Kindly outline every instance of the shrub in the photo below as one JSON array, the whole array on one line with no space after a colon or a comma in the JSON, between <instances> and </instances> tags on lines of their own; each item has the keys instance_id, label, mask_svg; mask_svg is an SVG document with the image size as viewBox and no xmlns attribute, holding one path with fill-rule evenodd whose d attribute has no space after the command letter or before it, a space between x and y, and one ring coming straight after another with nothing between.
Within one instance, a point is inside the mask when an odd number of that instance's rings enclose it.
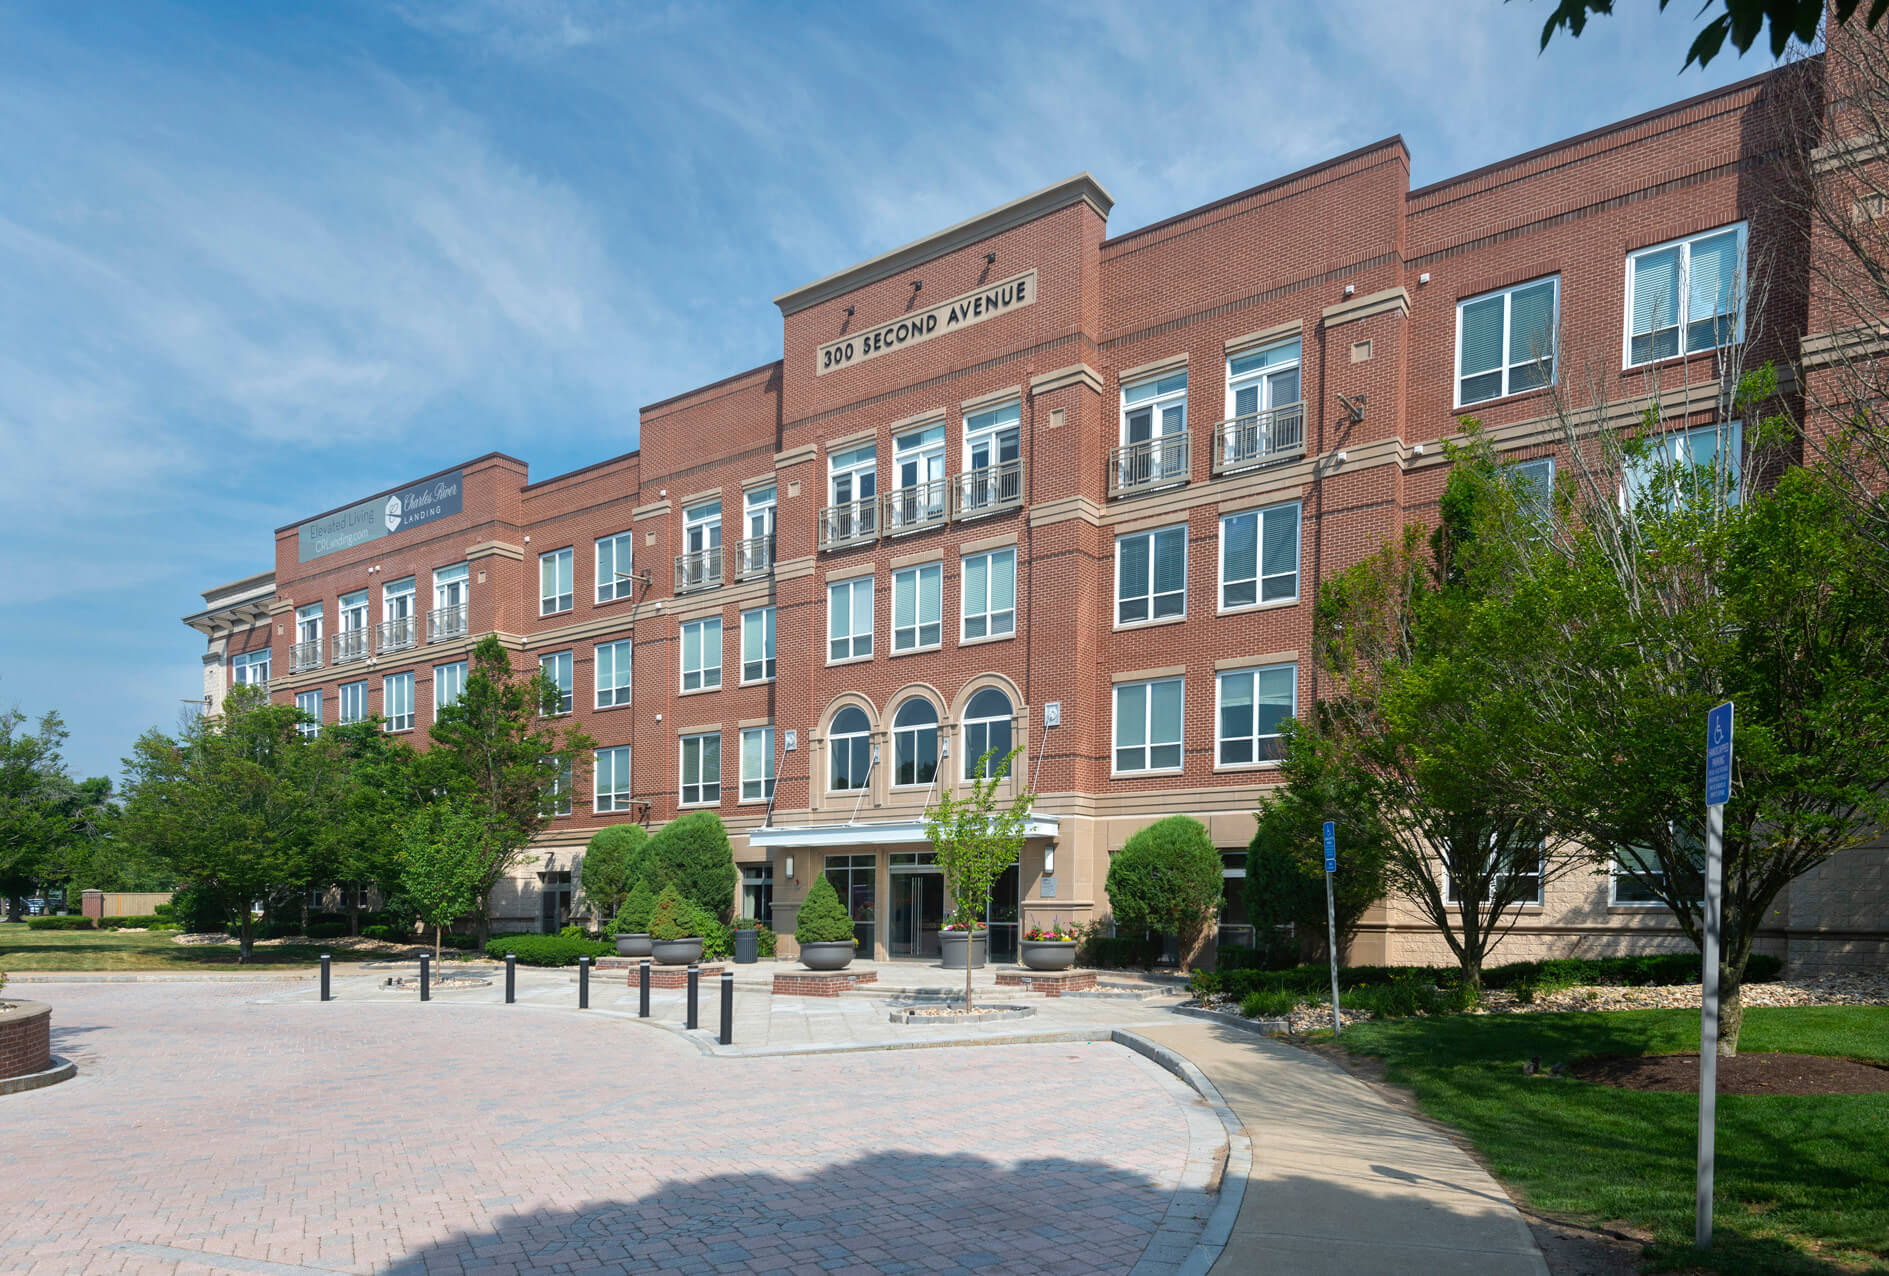
<instances>
[{"instance_id":1,"label":"shrub","mask_svg":"<svg viewBox=\"0 0 1889 1276\"><path fill-rule=\"evenodd\" d=\"M362 928L362 936L368 939L391 942L397 942L407 938L392 926L384 925L369 925Z\"/></svg>"},{"instance_id":2,"label":"shrub","mask_svg":"<svg viewBox=\"0 0 1889 1276\"><path fill-rule=\"evenodd\" d=\"M1221 859L1204 825L1190 816L1172 815L1136 832L1110 862L1105 886L1117 925L1131 932L1147 930L1180 937L1183 954L1192 948L1203 927L1217 914L1222 902L1223 871Z\"/></svg>"},{"instance_id":3,"label":"shrub","mask_svg":"<svg viewBox=\"0 0 1889 1276\"><path fill-rule=\"evenodd\" d=\"M161 903L154 906L153 911L154 915L161 917L167 918L171 916L174 907L172 903Z\"/></svg>"},{"instance_id":4,"label":"shrub","mask_svg":"<svg viewBox=\"0 0 1889 1276\"><path fill-rule=\"evenodd\" d=\"M444 947L462 951L472 951L478 947L478 940L475 934L454 934L450 933L442 936L442 943ZM602 945L606 952L611 952L615 951L612 945ZM591 955L602 955L600 952Z\"/></svg>"},{"instance_id":5,"label":"shrub","mask_svg":"<svg viewBox=\"0 0 1889 1276\"><path fill-rule=\"evenodd\" d=\"M852 920L840 901L836 890L824 874L818 874L798 912L794 937L799 944L852 941L855 937Z\"/></svg>"},{"instance_id":6,"label":"shrub","mask_svg":"<svg viewBox=\"0 0 1889 1276\"><path fill-rule=\"evenodd\" d=\"M1104 969L1149 969L1159 962L1164 946L1160 938L1115 937L1092 935L1078 950L1078 960L1081 965Z\"/></svg>"},{"instance_id":7,"label":"shrub","mask_svg":"<svg viewBox=\"0 0 1889 1276\"><path fill-rule=\"evenodd\" d=\"M562 927L558 933L561 937L582 939L591 937L584 926L573 923Z\"/></svg>"},{"instance_id":8,"label":"shrub","mask_svg":"<svg viewBox=\"0 0 1889 1276\"><path fill-rule=\"evenodd\" d=\"M656 902L656 893L646 878L637 882L613 921L612 933L647 934Z\"/></svg>"},{"instance_id":9,"label":"shrub","mask_svg":"<svg viewBox=\"0 0 1889 1276\"><path fill-rule=\"evenodd\" d=\"M718 921L728 916L734 899L737 875L729 839L719 817L711 811L696 811L667 823L650 841L647 848L648 873L657 888L674 887L683 897L707 910Z\"/></svg>"},{"instance_id":10,"label":"shrub","mask_svg":"<svg viewBox=\"0 0 1889 1276\"><path fill-rule=\"evenodd\" d=\"M306 936L313 940L334 939L348 935L348 927L346 922L334 921L324 921L310 924L305 931Z\"/></svg>"},{"instance_id":11,"label":"shrub","mask_svg":"<svg viewBox=\"0 0 1889 1276\"><path fill-rule=\"evenodd\" d=\"M100 929L148 929L156 927L174 926L176 924L156 914L130 915L100 919L97 924Z\"/></svg>"},{"instance_id":12,"label":"shrub","mask_svg":"<svg viewBox=\"0 0 1889 1276\"><path fill-rule=\"evenodd\" d=\"M653 940L670 941L700 936L697 926L699 914L681 895L673 885L664 889L652 913L649 932Z\"/></svg>"},{"instance_id":13,"label":"shrub","mask_svg":"<svg viewBox=\"0 0 1889 1276\"><path fill-rule=\"evenodd\" d=\"M582 864L580 879L585 898L607 919L619 912L633 884L645 876L649 834L639 825L626 824L607 827L598 831L588 842Z\"/></svg>"},{"instance_id":14,"label":"shrub","mask_svg":"<svg viewBox=\"0 0 1889 1276\"><path fill-rule=\"evenodd\" d=\"M1250 1018L1278 1018L1288 1016L1302 998L1296 993L1277 989L1271 990L1256 990L1246 995L1241 1002L1241 1013Z\"/></svg>"},{"instance_id":15,"label":"shrub","mask_svg":"<svg viewBox=\"0 0 1889 1276\"><path fill-rule=\"evenodd\" d=\"M172 915L186 933L214 933L223 931L229 919L230 911L216 892L206 886L188 885L174 893L171 903Z\"/></svg>"},{"instance_id":16,"label":"shrub","mask_svg":"<svg viewBox=\"0 0 1889 1276\"><path fill-rule=\"evenodd\" d=\"M91 930L95 928L92 919L87 917L53 916L43 916L28 919L27 925L29 929L47 931Z\"/></svg>"},{"instance_id":17,"label":"shrub","mask_svg":"<svg viewBox=\"0 0 1889 1276\"><path fill-rule=\"evenodd\" d=\"M1701 960L1697 952L1613 958L1563 959L1514 963L1483 970L1483 989L1515 989L1519 1000L1529 1001L1541 993L1578 984L1611 984L1632 986L1696 984L1700 978ZM1284 989L1312 996L1329 990L1329 967L1320 963L1281 970L1236 969L1192 972L1189 984L1196 996L1226 995L1240 999L1258 990ZM1339 974L1340 990L1359 990L1384 987L1404 980L1438 988L1452 1007L1473 1004L1461 983L1459 967L1341 967ZM1780 976L1782 961L1759 953L1748 960L1746 983L1768 982Z\"/></svg>"},{"instance_id":18,"label":"shrub","mask_svg":"<svg viewBox=\"0 0 1889 1276\"><path fill-rule=\"evenodd\" d=\"M501 960L508 954L515 954L519 964L551 967L575 964L581 956L600 957L614 952L614 946L601 942L555 936L523 934L494 938L487 943L485 950L490 958Z\"/></svg>"},{"instance_id":19,"label":"shrub","mask_svg":"<svg viewBox=\"0 0 1889 1276\"><path fill-rule=\"evenodd\" d=\"M704 909L684 901L685 905L693 911L693 934L703 939L703 960L726 959L733 951L733 928Z\"/></svg>"}]
</instances>

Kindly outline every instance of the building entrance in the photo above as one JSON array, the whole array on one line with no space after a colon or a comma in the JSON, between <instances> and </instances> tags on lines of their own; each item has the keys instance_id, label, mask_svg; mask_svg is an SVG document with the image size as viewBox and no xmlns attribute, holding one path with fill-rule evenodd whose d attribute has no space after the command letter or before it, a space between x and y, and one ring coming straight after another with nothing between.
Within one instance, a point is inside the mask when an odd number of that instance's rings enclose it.
<instances>
[{"instance_id":1,"label":"building entrance","mask_svg":"<svg viewBox=\"0 0 1889 1276\"><path fill-rule=\"evenodd\" d=\"M937 958L940 954L939 932L945 915L945 893L943 876L932 864L933 852L892 853L890 869L891 906L888 955L892 957Z\"/></svg>"}]
</instances>

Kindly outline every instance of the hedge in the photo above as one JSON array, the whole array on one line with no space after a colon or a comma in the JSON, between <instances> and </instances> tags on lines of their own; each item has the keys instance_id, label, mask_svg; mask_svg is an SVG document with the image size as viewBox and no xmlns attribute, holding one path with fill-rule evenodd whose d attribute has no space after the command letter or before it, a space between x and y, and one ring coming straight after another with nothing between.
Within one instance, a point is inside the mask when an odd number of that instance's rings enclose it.
<instances>
[{"instance_id":1,"label":"hedge","mask_svg":"<svg viewBox=\"0 0 1889 1276\"><path fill-rule=\"evenodd\" d=\"M82 916L44 916L30 918L27 922L28 929L48 931L88 930L95 928L91 918Z\"/></svg>"},{"instance_id":2,"label":"hedge","mask_svg":"<svg viewBox=\"0 0 1889 1276\"><path fill-rule=\"evenodd\" d=\"M507 954L515 954L518 962L525 965L554 967L575 964L581 956L601 957L615 954L614 943L556 936L520 934L495 938L487 942L485 950L489 957L502 961Z\"/></svg>"},{"instance_id":3,"label":"hedge","mask_svg":"<svg viewBox=\"0 0 1889 1276\"><path fill-rule=\"evenodd\" d=\"M1700 981L1702 960L1696 952L1612 958L1563 958L1505 964L1482 970L1483 989L1517 989L1532 993L1579 985L1614 985L1635 986L1696 984ZM1257 991L1285 991L1311 995L1330 991L1329 966L1315 965L1271 971L1247 968L1192 972L1189 986L1196 996L1229 995L1240 1000ZM1416 979L1450 989L1461 983L1459 967L1361 966L1339 969L1340 990L1378 988ZM1754 954L1748 960L1745 983L1771 982L1781 977L1783 960L1770 954Z\"/></svg>"},{"instance_id":4,"label":"hedge","mask_svg":"<svg viewBox=\"0 0 1889 1276\"><path fill-rule=\"evenodd\" d=\"M175 929L178 923L167 915L151 914L149 915L133 915L103 918L98 924L102 929L146 929L161 927Z\"/></svg>"},{"instance_id":5,"label":"hedge","mask_svg":"<svg viewBox=\"0 0 1889 1276\"><path fill-rule=\"evenodd\" d=\"M348 924L344 921L311 923L305 930L306 937L314 940L339 938L348 935Z\"/></svg>"},{"instance_id":6,"label":"hedge","mask_svg":"<svg viewBox=\"0 0 1889 1276\"><path fill-rule=\"evenodd\" d=\"M1150 969L1158 963L1163 953L1164 941L1160 938L1143 938L1094 936L1081 947L1081 965L1104 969Z\"/></svg>"}]
</instances>

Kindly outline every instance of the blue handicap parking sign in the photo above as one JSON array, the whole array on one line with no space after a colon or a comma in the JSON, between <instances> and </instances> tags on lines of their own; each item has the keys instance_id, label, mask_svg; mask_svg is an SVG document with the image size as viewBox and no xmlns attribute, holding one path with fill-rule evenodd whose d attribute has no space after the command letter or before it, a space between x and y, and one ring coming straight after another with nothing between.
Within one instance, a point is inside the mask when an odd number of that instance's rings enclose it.
<instances>
[{"instance_id":1,"label":"blue handicap parking sign","mask_svg":"<svg viewBox=\"0 0 1889 1276\"><path fill-rule=\"evenodd\" d=\"M1731 783L1734 715L1733 703L1727 702L1710 709L1707 718L1707 751L1706 804L1710 806L1725 804L1729 799Z\"/></svg>"},{"instance_id":2,"label":"blue handicap parking sign","mask_svg":"<svg viewBox=\"0 0 1889 1276\"><path fill-rule=\"evenodd\" d=\"M1325 871L1329 873L1335 872L1336 866L1335 839L1335 823L1331 821L1325 821L1323 827L1323 838L1325 862Z\"/></svg>"}]
</instances>

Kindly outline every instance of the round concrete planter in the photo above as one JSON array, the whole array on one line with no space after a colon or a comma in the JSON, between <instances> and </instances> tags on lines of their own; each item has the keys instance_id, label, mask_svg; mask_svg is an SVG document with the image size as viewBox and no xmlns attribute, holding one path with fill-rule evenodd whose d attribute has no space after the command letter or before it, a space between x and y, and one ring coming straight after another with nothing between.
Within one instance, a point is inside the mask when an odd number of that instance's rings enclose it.
<instances>
[{"instance_id":1,"label":"round concrete planter","mask_svg":"<svg viewBox=\"0 0 1889 1276\"><path fill-rule=\"evenodd\" d=\"M1077 941L1021 940L1019 948L1019 957L1022 965L1031 970L1040 971L1060 971L1073 968L1077 945Z\"/></svg>"},{"instance_id":2,"label":"round concrete planter","mask_svg":"<svg viewBox=\"0 0 1889 1276\"><path fill-rule=\"evenodd\" d=\"M808 969L816 971L837 971L845 968L855 959L857 947L853 940L840 941L823 941L804 943L799 946L799 959Z\"/></svg>"},{"instance_id":3,"label":"round concrete planter","mask_svg":"<svg viewBox=\"0 0 1889 1276\"><path fill-rule=\"evenodd\" d=\"M616 950L619 956L630 957L647 957L651 955L652 947L651 935L645 933L619 933L615 938Z\"/></svg>"},{"instance_id":4,"label":"round concrete planter","mask_svg":"<svg viewBox=\"0 0 1889 1276\"><path fill-rule=\"evenodd\" d=\"M675 966L699 962L703 952L703 939L698 937L672 940L651 940L651 954L656 964Z\"/></svg>"},{"instance_id":5,"label":"round concrete planter","mask_svg":"<svg viewBox=\"0 0 1889 1276\"><path fill-rule=\"evenodd\" d=\"M980 930L975 932L941 931L939 935L943 968L949 970L965 970L968 952L970 969L979 969L985 967L988 947L988 930Z\"/></svg>"}]
</instances>

